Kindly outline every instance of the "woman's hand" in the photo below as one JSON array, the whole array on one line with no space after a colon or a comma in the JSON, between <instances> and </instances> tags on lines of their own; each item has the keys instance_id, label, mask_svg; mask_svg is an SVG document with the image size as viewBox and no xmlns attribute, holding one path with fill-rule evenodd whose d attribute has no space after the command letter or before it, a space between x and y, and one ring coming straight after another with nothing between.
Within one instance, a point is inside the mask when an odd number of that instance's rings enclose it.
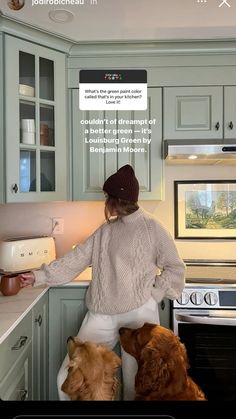
<instances>
[{"instance_id":1,"label":"woman's hand","mask_svg":"<svg viewBox=\"0 0 236 419\"><path fill-rule=\"evenodd\" d=\"M27 272L29 273L25 273L19 274L20 284L20 285L22 288L27 286L29 285L33 285L35 281L35 278L33 272Z\"/></svg>"}]
</instances>

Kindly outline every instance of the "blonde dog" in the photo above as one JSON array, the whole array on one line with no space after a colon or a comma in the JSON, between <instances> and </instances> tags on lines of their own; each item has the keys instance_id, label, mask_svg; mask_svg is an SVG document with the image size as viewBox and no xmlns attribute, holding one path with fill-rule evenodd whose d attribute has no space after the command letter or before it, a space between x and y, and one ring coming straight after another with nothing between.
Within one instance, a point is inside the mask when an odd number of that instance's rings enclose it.
<instances>
[{"instance_id":1,"label":"blonde dog","mask_svg":"<svg viewBox=\"0 0 236 419\"><path fill-rule=\"evenodd\" d=\"M68 367L68 375L61 388L63 392L69 395L71 400L114 400L117 398L119 387L119 382L116 376L117 370L121 365L121 359L112 351L104 345L97 344L90 342L83 342L77 337L70 337L68 340L68 352L70 360Z\"/></svg>"}]
</instances>

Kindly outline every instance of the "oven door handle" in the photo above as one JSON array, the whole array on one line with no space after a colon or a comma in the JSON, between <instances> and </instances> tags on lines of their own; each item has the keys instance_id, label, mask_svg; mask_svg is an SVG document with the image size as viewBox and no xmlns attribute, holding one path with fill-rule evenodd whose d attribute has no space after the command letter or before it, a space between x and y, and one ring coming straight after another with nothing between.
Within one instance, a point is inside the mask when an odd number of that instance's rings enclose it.
<instances>
[{"instance_id":1,"label":"oven door handle","mask_svg":"<svg viewBox=\"0 0 236 419\"><path fill-rule=\"evenodd\" d=\"M176 320L189 323L207 324L212 325L229 325L236 326L236 316L235 318L223 317L219 317L201 316L182 314L176 314Z\"/></svg>"}]
</instances>

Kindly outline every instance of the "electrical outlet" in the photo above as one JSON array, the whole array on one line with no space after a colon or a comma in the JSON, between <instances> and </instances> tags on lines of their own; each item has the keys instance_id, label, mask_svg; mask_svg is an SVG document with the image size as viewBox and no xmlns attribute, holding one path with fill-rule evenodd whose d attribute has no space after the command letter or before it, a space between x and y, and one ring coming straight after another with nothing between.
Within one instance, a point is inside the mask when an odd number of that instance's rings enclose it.
<instances>
[{"instance_id":1,"label":"electrical outlet","mask_svg":"<svg viewBox=\"0 0 236 419\"><path fill-rule=\"evenodd\" d=\"M54 218L52 219L53 225L53 234L57 235L65 233L64 232L64 219L62 218Z\"/></svg>"}]
</instances>

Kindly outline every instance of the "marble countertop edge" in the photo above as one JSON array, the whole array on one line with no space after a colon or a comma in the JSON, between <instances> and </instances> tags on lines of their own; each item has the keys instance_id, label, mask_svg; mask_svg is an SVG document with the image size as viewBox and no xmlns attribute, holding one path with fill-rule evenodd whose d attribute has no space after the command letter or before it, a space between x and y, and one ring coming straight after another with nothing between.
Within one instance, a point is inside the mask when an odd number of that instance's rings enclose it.
<instances>
[{"instance_id":1,"label":"marble countertop edge","mask_svg":"<svg viewBox=\"0 0 236 419\"><path fill-rule=\"evenodd\" d=\"M31 298L31 303L22 311L16 311L14 312L10 311L10 312L6 309L5 313L0 313L0 344L4 341L15 328L27 314L48 290L48 287L43 286L45 287L36 288L39 292L37 296ZM10 319L11 325L9 326L6 324L9 323L9 317L11 314L15 314L15 315L11 321ZM8 319L4 319L4 315L6 315L7 313ZM5 304L6 304L7 307L7 301ZM5 326L4 328L4 324L5 322Z\"/></svg>"},{"instance_id":2,"label":"marble countertop edge","mask_svg":"<svg viewBox=\"0 0 236 419\"><path fill-rule=\"evenodd\" d=\"M78 276L72 281L66 284L54 285L50 286L45 285L41 285L34 287L29 286L24 288L20 290L18 294L11 296L4 296L0 294L0 344L4 341L15 328L23 319L37 303L40 299L50 288L79 287L88 287L91 280L91 267L86 269Z\"/></svg>"}]
</instances>

